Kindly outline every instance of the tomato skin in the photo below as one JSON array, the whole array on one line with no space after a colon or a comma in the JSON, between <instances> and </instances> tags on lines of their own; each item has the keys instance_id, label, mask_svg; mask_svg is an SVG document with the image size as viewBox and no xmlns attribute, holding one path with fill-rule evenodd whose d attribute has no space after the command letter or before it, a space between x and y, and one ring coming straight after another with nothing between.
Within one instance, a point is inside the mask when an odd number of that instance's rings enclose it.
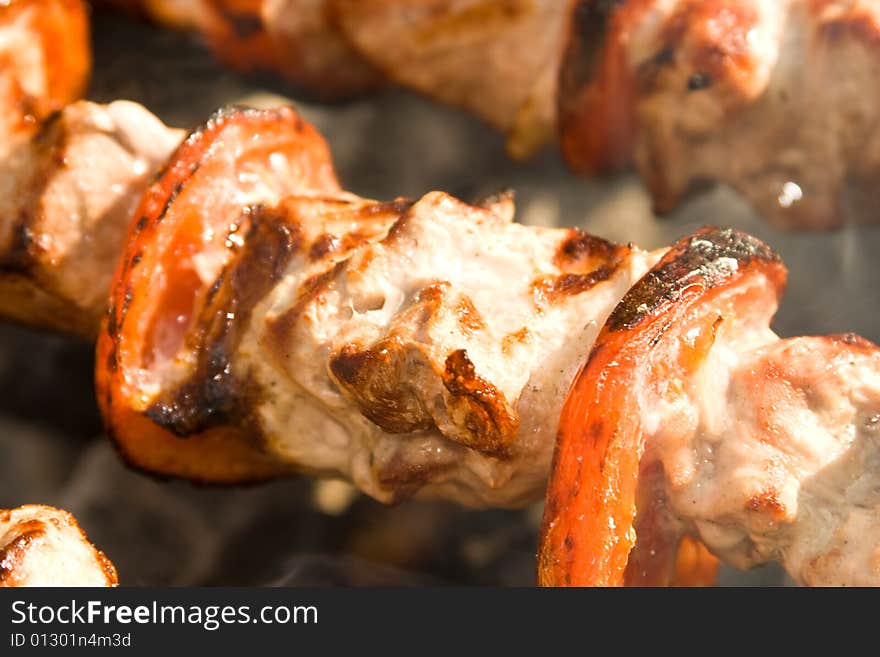
<instances>
[{"instance_id":1,"label":"tomato skin","mask_svg":"<svg viewBox=\"0 0 880 657\"><path fill-rule=\"evenodd\" d=\"M28 39L38 43L43 59L44 88L38 93L25 89L19 76L22 72L16 66L16 59L1 52L0 90L18 95L18 99L4 98L7 102L16 99L15 106L5 108L6 112L20 120L26 121L34 128L51 114L83 96L88 82L91 66L91 52L88 8L83 0L11 0L0 5L0 26L16 25L26 33ZM9 115L3 121L11 120Z\"/></svg>"},{"instance_id":2,"label":"tomato skin","mask_svg":"<svg viewBox=\"0 0 880 657\"><path fill-rule=\"evenodd\" d=\"M720 312L748 321L769 323L785 284L786 270L776 254L756 239L739 232L709 227L679 241L626 295L603 328L584 367L576 378L562 411L558 439L547 494L538 563L538 581L544 586L621 586L629 583L650 585L701 582L714 571L710 559L687 542L682 548L693 553L678 555L679 536L667 535L651 509L637 516L639 486L653 483L641 470L647 436L643 430L640 391L653 381L689 376L711 343L711 339L689 351L677 349L684 334L696 327L711 334ZM632 559L639 562L638 573L626 570ZM634 554L638 539L645 548ZM637 537L637 521L644 534ZM676 574L676 563L685 570Z\"/></svg>"},{"instance_id":3,"label":"tomato skin","mask_svg":"<svg viewBox=\"0 0 880 657\"><path fill-rule=\"evenodd\" d=\"M254 443L247 428L234 423L221 423L184 438L149 417L150 393L143 377L157 359L156 328L179 316L196 323L210 284L188 275L187 264L194 255L211 251L222 254L230 217L242 216L245 180L259 179L279 197L306 189L334 192L340 190L326 143L316 130L289 107L266 110L232 107L220 110L183 142L150 188L145 193L129 227L126 245L111 287L110 307L99 334L96 361L96 392L108 433L129 465L151 472L207 482L230 483L263 480L285 471ZM185 326L170 350L186 349L189 334L199 334L199 325ZM285 162L279 174L278 161Z\"/></svg>"},{"instance_id":4,"label":"tomato skin","mask_svg":"<svg viewBox=\"0 0 880 657\"><path fill-rule=\"evenodd\" d=\"M575 0L572 12L572 19L561 65L559 90L557 102L560 146L567 163L577 172L589 175L613 172L626 167L632 161L637 129L635 112L636 82L626 52L632 26L639 24L644 14L650 11L656 0L629 0L625 2L596 2L592 0Z\"/></svg>"}]
</instances>

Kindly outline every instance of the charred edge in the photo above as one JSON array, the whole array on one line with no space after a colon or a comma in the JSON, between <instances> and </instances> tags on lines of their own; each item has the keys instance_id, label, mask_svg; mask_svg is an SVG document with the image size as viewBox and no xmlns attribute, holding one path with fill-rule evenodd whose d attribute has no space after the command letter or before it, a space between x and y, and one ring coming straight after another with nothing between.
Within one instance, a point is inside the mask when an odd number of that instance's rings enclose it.
<instances>
[{"instance_id":1,"label":"charred edge","mask_svg":"<svg viewBox=\"0 0 880 657\"><path fill-rule=\"evenodd\" d=\"M473 201L473 205L476 207L487 210L499 204L515 200L515 191L510 188L504 188L477 198Z\"/></svg>"},{"instance_id":2,"label":"charred edge","mask_svg":"<svg viewBox=\"0 0 880 657\"><path fill-rule=\"evenodd\" d=\"M133 299L133 289L131 283L127 283L125 287L123 299L123 304L120 313L120 323L122 323L129 309L131 302Z\"/></svg>"},{"instance_id":3,"label":"charred edge","mask_svg":"<svg viewBox=\"0 0 880 657\"><path fill-rule=\"evenodd\" d=\"M231 28L235 37L239 39L247 39L261 33L264 29L263 22L259 14L255 14L223 8L220 12L223 18Z\"/></svg>"},{"instance_id":4,"label":"charred edge","mask_svg":"<svg viewBox=\"0 0 880 657\"><path fill-rule=\"evenodd\" d=\"M162 222L166 217L168 212L184 188L187 181L188 181L192 178L187 177L186 179L178 181L174 184L170 193L165 201L161 211L156 218L156 223Z\"/></svg>"},{"instance_id":5,"label":"charred edge","mask_svg":"<svg viewBox=\"0 0 880 657\"><path fill-rule=\"evenodd\" d=\"M558 246L553 263L563 271L579 270L583 272L583 266L597 261L607 263L620 261L625 253L629 251L629 247L616 244L578 229L574 228L569 230L567 238Z\"/></svg>"},{"instance_id":6,"label":"charred edge","mask_svg":"<svg viewBox=\"0 0 880 657\"><path fill-rule=\"evenodd\" d=\"M465 421L465 426L472 438L466 445L487 454L502 457L507 456L509 451L509 441L514 437L519 426L519 420L507 410L504 394L488 381L477 375L474 365L463 348L451 353L446 360L443 381L445 388L454 396L467 400L470 410Z\"/></svg>"},{"instance_id":7,"label":"charred edge","mask_svg":"<svg viewBox=\"0 0 880 657\"><path fill-rule=\"evenodd\" d=\"M557 301L563 297L581 294L591 289L596 285L607 280L612 277L618 268L614 266L602 266L587 274L570 273L554 278L541 280L537 285L537 297L552 302Z\"/></svg>"},{"instance_id":8,"label":"charred edge","mask_svg":"<svg viewBox=\"0 0 880 657\"><path fill-rule=\"evenodd\" d=\"M31 269L34 263L34 236L28 224L28 216L23 216L13 227L12 239L10 247L0 260L0 272L27 274Z\"/></svg>"},{"instance_id":9,"label":"charred edge","mask_svg":"<svg viewBox=\"0 0 880 657\"><path fill-rule=\"evenodd\" d=\"M43 174L31 176L25 187L16 190L23 198L40 199L51 177L45 173L45 166L55 170L65 168L65 163L63 155L66 149L69 136L61 119L62 115L60 110L51 115L48 121L41 128L35 137L36 142L45 150L40 152L38 170ZM20 208L13 227L10 247L0 260L0 271L27 275L31 270L37 258L38 247L31 226L34 219L33 201Z\"/></svg>"},{"instance_id":10,"label":"charred edge","mask_svg":"<svg viewBox=\"0 0 880 657\"><path fill-rule=\"evenodd\" d=\"M878 352L878 346L872 342L855 333L847 333L843 334L833 334L826 337L828 339L856 349L870 353Z\"/></svg>"},{"instance_id":11,"label":"charred edge","mask_svg":"<svg viewBox=\"0 0 880 657\"><path fill-rule=\"evenodd\" d=\"M106 334L114 340L118 329L116 312L116 305L113 299L115 295L111 295L111 299L107 311L107 319Z\"/></svg>"},{"instance_id":12,"label":"charred edge","mask_svg":"<svg viewBox=\"0 0 880 657\"><path fill-rule=\"evenodd\" d=\"M333 234L325 233L317 238L312 245L309 251L309 260L314 261L320 260L328 255L338 250L340 242L339 237Z\"/></svg>"},{"instance_id":13,"label":"charred edge","mask_svg":"<svg viewBox=\"0 0 880 657\"><path fill-rule=\"evenodd\" d=\"M355 231L341 236L329 233L325 233L316 238L309 250L309 259L314 262L322 259L328 255L338 252L348 253L361 244L366 244L369 240L362 233ZM357 209L359 216L366 219L387 214L401 216L413 205L412 201L401 199L386 203L374 203L366 205Z\"/></svg>"},{"instance_id":14,"label":"charred edge","mask_svg":"<svg viewBox=\"0 0 880 657\"><path fill-rule=\"evenodd\" d=\"M2 549L0 549L0 585L13 583L16 577L16 571L23 563L28 551L33 543L46 535L45 523L37 519L33 519L16 526L18 536Z\"/></svg>"},{"instance_id":15,"label":"charred edge","mask_svg":"<svg viewBox=\"0 0 880 657\"><path fill-rule=\"evenodd\" d=\"M411 218L409 211L415 203L407 199L398 199L391 204L400 216L396 222L391 227L382 242L392 244L404 234L407 224Z\"/></svg>"},{"instance_id":16,"label":"charred edge","mask_svg":"<svg viewBox=\"0 0 880 657\"><path fill-rule=\"evenodd\" d=\"M723 229L709 227L679 241L661 261L630 289L612 313L606 324L607 330L629 330L653 314L663 305L677 300L685 288L699 284L709 289L734 276L736 271L730 268L730 259L744 266L754 261L781 263L780 257L768 246L756 238L733 229Z\"/></svg>"},{"instance_id":17,"label":"charred edge","mask_svg":"<svg viewBox=\"0 0 880 657\"><path fill-rule=\"evenodd\" d=\"M286 106L262 110L245 106L232 104L219 108L202 124L191 131L172 156L156 175L154 185L163 179L173 168L172 164L185 157L184 153L194 148L210 136L209 143L215 140L228 124L232 124L238 119L245 119L256 122L291 121L296 132L301 132L303 128L302 120L293 108ZM187 183L202 165L206 147L190 165L188 175L175 183L155 222L161 222ZM147 226L148 218L141 215L135 227L136 232L140 232Z\"/></svg>"},{"instance_id":18,"label":"charred edge","mask_svg":"<svg viewBox=\"0 0 880 657\"><path fill-rule=\"evenodd\" d=\"M730 3L723 3L728 22L727 29L716 37L708 41L701 39L692 60L695 71L687 80L687 89L692 92L708 88L717 80L725 78L731 64L746 55L743 44L747 42L745 36L758 20L758 14L744 2L732 7ZM678 10L664 26L660 39L664 45L657 54L639 67L640 86L646 93L655 87L657 74L668 65L674 63L676 58L676 47L687 40L688 34L696 22L703 23L702 14L709 5L709 13L721 9L716 2L688 4Z\"/></svg>"},{"instance_id":19,"label":"charred edge","mask_svg":"<svg viewBox=\"0 0 880 657\"><path fill-rule=\"evenodd\" d=\"M368 349L361 349L355 344L345 345L342 350L330 359L329 369L337 384L350 394L365 417L385 431L391 433L404 433L429 430L435 426L431 417L422 407L418 399L406 386L402 386L392 372L397 370L402 348L399 342L389 338Z\"/></svg>"},{"instance_id":20,"label":"charred edge","mask_svg":"<svg viewBox=\"0 0 880 657\"><path fill-rule=\"evenodd\" d=\"M257 393L233 374L231 359L239 344L253 308L281 277L287 264L301 241L301 236L293 225L280 220L268 212L257 209L251 212L249 219L251 223L242 253L221 272L222 282L206 302L197 323L203 328L194 347L199 357L195 370L186 382L154 403L145 413L152 421L180 437L186 437L219 425L239 421L243 402Z\"/></svg>"},{"instance_id":21,"label":"charred edge","mask_svg":"<svg viewBox=\"0 0 880 657\"><path fill-rule=\"evenodd\" d=\"M446 472L452 468L453 464L434 460L415 462L410 461L403 455L395 453L388 462L383 464L376 472L377 480L382 487L392 493L393 502L397 503L402 502L410 498L424 486L436 480Z\"/></svg>"},{"instance_id":22,"label":"charred edge","mask_svg":"<svg viewBox=\"0 0 880 657\"><path fill-rule=\"evenodd\" d=\"M268 322L268 333L270 337L270 348L274 351L278 358L283 359L289 356L285 348L285 342L288 335L309 303L329 287L345 266L345 261L341 261L329 270L315 275L306 280L299 288L297 299L289 309L285 311L276 318Z\"/></svg>"},{"instance_id":23,"label":"charred edge","mask_svg":"<svg viewBox=\"0 0 880 657\"><path fill-rule=\"evenodd\" d=\"M605 49L612 19L618 8L625 4L626 0L579 0L573 11L569 41L561 75L562 96L576 93L582 87L588 84L594 77L600 66L602 55Z\"/></svg>"},{"instance_id":24,"label":"charred edge","mask_svg":"<svg viewBox=\"0 0 880 657\"><path fill-rule=\"evenodd\" d=\"M305 123L293 107L289 106L283 106L266 109L261 109L239 104L229 104L215 110L204 123L192 130L182 145L190 145L194 142L201 140L206 133L218 132L224 128L226 124L242 118L256 122L265 122L272 123L276 121L289 121L296 132L300 132L305 128Z\"/></svg>"}]
</instances>

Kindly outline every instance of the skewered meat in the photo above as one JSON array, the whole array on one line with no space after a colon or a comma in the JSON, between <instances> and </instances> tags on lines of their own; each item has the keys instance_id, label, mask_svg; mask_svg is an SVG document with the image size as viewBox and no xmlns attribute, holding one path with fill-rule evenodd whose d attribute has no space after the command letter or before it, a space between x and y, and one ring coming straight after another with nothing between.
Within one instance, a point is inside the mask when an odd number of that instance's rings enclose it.
<instances>
[{"instance_id":1,"label":"skewered meat","mask_svg":"<svg viewBox=\"0 0 880 657\"><path fill-rule=\"evenodd\" d=\"M19 141L0 162L0 303L0 314L26 323L60 329L93 337L105 308L110 279L121 249L128 221L146 186L182 138L182 131L167 128L142 106L121 100L104 106L82 101L70 105L50 119L33 138Z\"/></svg>"},{"instance_id":2,"label":"skewered meat","mask_svg":"<svg viewBox=\"0 0 880 657\"><path fill-rule=\"evenodd\" d=\"M318 135L289 142L283 156L267 148L210 163L221 129L191 138L144 198L113 288L111 313L98 341L98 395L110 433L133 465L164 474L218 482L252 480L297 471L349 478L365 492L387 502L415 494L444 497L477 506L516 506L533 499L543 486L558 425L562 435L548 505L541 579L546 583L687 583L709 579L715 563L695 539L740 567L778 558L805 584L875 582L870 550L852 535L872 528L871 443L868 429L880 414L880 350L857 337L779 339L767 328L784 285L785 269L773 251L755 239L732 230L704 229L662 254L611 244L578 231L529 227L512 223L512 201L503 195L472 206L438 192L413 201L374 202L340 192ZM226 113L225 145L247 143L259 128ZM269 121L271 139L307 130L292 113ZM282 195L278 165L294 162L296 192ZM557 420L576 367L594 343L593 355ZM255 173L241 190L243 167ZM579 575L592 566L599 575Z\"/></svg>"},{"instance_id":3,"label":"skewered meat","mask_svg":"<svg viewBox=\"0 0 880 657\"><path fill-rule=\"evenodd\" d=\"M114 287L110 320L100 339L98 359L99 396L110 431L129 460L146 469L211 481L240 481L301 469L349 476L373 496L390 501L425 487L472 504L510 505L534 498L546 476L557 414L573 371L616 301L657 257L569 230L539 230L511 223L512 203L503 196L477 208L436 193L418 201L373 202L339 192L325 145L311 127L291 113L252 116L224 113L223 128L203 131L173 158L165 174L146 194ZM254 136L271 141L258 151L240 153L236 145L251 142ZM207 166L203 158L229 152L217 166ZM296 164L294 174L272 168Z\"/></svg>"},{"instance_id":4,"label":"skewered meat","mask_svg":"<svg viewBox=\"0 0 880 657\"><path fill-rule=\"evenodd\" d=\"M0 587L47 586L115 586L118 582L116 569L106 556L90 543L71 515L64 511L43 505L28 505L9 510L0 510Z\"/></svg>"},{"instance_id":5,"label":"skewered meat","mask_svg":"<svg viewBox=\"0 0 880 657\"><path fill-rule=\"evenodd\" d=\"M582 1L578 10L561 76L560 99L561 145L573 168L588 173L614 169L634 159L660 211L669 211L694 191L713 181L727 183L746 197L765 216L781 226L814 229L835 227L847 220L870 220L874 214L880 159L875 118L880 109L874 83L880 70L877 45L880 29L880 6L874 1L800 0L765 1L753 0L630 0L623 2Z\"/></svg>"},{"instance_id":6,"label":"skewered meat","mask_svg":"<svg viewBox=\"0 0 880 657\"><path fill-rule=\"evenodd\" d=\"M540 582L559 585L659 584L668 580L681 536L695 536L726 561L743 568L778 559L795 580L810 585L879 585L880 575L876 536L880 506L876 493L877 427L880 423L880 349L855 335L780 339L768 328L785 284L786 270L775 254L752 237L709 228L679 242L624 298L607 322L563 409L555 464L548 491L539 567Z\"/></svg>"},{"instance_id":7,"label":"skewered meat","mask_svg":"<svg viewBox=\"0 0 880 657\"><path fill-rule=\"evenodd\" d=\"M876 45L880 29L880 8L871 0L558 0L201 0L199 25L223 60L242 70L277 70L302 87L326 98L357 94L379 84L373 65L392 81L468 110L508 134L508 148L514 156L526 156L557 133L566 159L576 171L591 175L620 169L634 162L648 185L658 212L668 212L693 193L716 181L732 186L777 226L826 230L847 221L870 221L878 199L876 190L880 167L874 118L880 107L872 88L879 71Z\"/></svg>"}]
</instances>

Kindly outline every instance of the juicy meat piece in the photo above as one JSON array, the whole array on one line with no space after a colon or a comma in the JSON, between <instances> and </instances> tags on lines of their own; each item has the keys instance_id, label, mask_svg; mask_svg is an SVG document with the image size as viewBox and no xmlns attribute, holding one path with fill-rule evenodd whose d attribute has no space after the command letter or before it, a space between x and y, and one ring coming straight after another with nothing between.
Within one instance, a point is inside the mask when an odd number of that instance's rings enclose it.
<instances>
[{"instance_id":1,"label":"juicy meat piece","mask_svg":"<svg viewBox=\"0 0 880 657\"><path fill-rule=\"evenodd\" d=\"M49 586L116 586L118 582L116 569L106 556L90 543L71 515L64 511L43 505L28 505L9 510L0 510L0 587Z\"/></svg>"},{"instance_id":2,"label":"juicy meat piece","mask_svg":"<svg viewBox=\"0 0 880 657\"><path fill-rule=\"evenodd\" d=\"M670 500L689 532L699 536L714 552L733 565L744 568L778 559L796 581L809 585L854 586L880 586L880 500L877 471L880 454L877 437L880 432L880 349L854 335L773 340L734 358L723 343L710 356L696 382L695 398L700 399L698 419L690 431L655 439L655 452L664 461Z\"/></svg>"},{"instance_id":3,"label":"juicy meat piece","mask_svg":"<svg viewBox=\"0 0 880 657\"><path fill-rule=\"evenodd\" d=\"M8 0L0 5L0 110L0 157L20 139L25 138L34 132L42 119L80 96L86 86L91 60L86 5L80 0Z\"/></svg>"},{"instance_id":4,"label":"juicy meat piece","mask_svg":"<svg viewBox=\"0 0 880 657\"><path fill-rule=\"evenodd\" d=\"M880 4L866 0L629 0L613 4L584 1L567 48L560 95L562 146L570 163L579 170L593 172L620 166L632 159L647 182L659 211L668 211L707 182L718 181L737 189L765 216L781 226L812 229L835 227L845 220L872 220L877 201L876 182L880 173L880 136L874 119L880 108L874 82L880 72Z\"/></svg>"},{"instance_id":5,"label":"juicy meat piece","mask_svg":"<svg viewBox=\"0 0 880 657\"><path fill-rule=\"evenodd\" d=\"M168 128L140 105L121 100L104 106L83 101L70 105L49 120L33 138L17 143L0 163L0 314L26 323L61 329L92 337L96 333L106 302L111 276L123 244L127 224L144 189L183 137L182 131Z\"/></svg>"},{"instance_id":6,"label":"juicy meat piece","mask_svg":"<svg viewBox=\"0 0 880 657\"><path fill-rule=\"evenodd\" d=\"M465 108L495 127L509 134L509 147L513 154L524 156L551 138L555 128L555 105L557 71L571 3L567 0L333 0L340 26L353 45L391 79L444 102Z\"/></svg>"},{"instance_id":7,"label":"juicy meat piece","mask_svg":"<svg viewBox=\"0 0 880 657\"><path fill-rule=\"evenodd\" d=\"M506 203L497 208L474 207L438 192L411 205L359 203L360 207L313 213L310 200L292 199L283 221L304 236L301 249L291 257L280 283L251 313L251 323L231 361L234 373L247 373L260 394L248 410L266 448L283 462L309 470L344 474L372 496L389 501L418 492L478 506L518 506L534 498L544 485L561 404L577 364L621 295L651 264L651 256L633 248L618 247L574 230L543 230L511 223L512 207ZM363 217L382 217L381 224L365 233Z\"/></svg>"}]
</instances>

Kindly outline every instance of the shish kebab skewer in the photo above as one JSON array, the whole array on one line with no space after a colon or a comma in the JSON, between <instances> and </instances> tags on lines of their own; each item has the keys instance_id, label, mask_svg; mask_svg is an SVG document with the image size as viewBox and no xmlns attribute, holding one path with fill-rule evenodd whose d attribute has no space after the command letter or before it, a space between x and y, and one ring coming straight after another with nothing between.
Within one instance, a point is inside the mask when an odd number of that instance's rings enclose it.
<instances>
[{"instance_id":1,"label":"shish kebab skewer","mask_svg":"<svg viewBox=\"0 0 880 657\"><path fill-rule=\"evenodd\" d=\"M141 202L112 288L111 309L99 338L97 362L98 395L110 433L129 462L150 471L216 483L254 480L296 471L347 478L368 494L388 502L415 494L445 498L476 506L519 506L542 494L558 426L561 440L552 479L542 569L544 583L582 582L564 573L596 558L607 578L588 583L653 583L673 581L683 536L694 536L738 566L779 558L797 580L808 583L880 583L873 542L860 539L880 527L880 507L873 506L872 429L880 415L880 350L856 337L780 339L768 329L784 284L785 268L769 247L737 231L706 228L665 251L647 253L633 246L617 246L575 230L534 228L512 223L512 201L504 196L471 206L439 192L416 201L378 203L339 191L324 143L296 114L227 110L187 140ZM568 395L571 382L592 347L592 358ZM622 578L635 541L633 575ZM699 554L691 573L706 564ZM585 413L583 399L596 399Z\"/></svg>"},{"instance_id":2,"label":"shish kebab skewer","mask_svg":"<svg viewBox=\"0 0 880 657\"><path fill-rule=\"evenodd\" d=\"M877 46L880 31L880 5L871 0L440 0L190 0L187 22L204 33L218 56L239 69L273 69L319 96L355 94L377 83L376 70L391 81L471 112L507 135L510 153L523 157L556 136L572 169L590 176L634 164L650 188L656 211L668 212L708 184L719 181L736 189L766 218L783 227L826 230L847 221L873 221L880 164L875 116L880 108L874 89L880 63ZM159 20L169 13L162 5L181 6L167 0L144 0Z\"/></svg>"}]
</instances>

